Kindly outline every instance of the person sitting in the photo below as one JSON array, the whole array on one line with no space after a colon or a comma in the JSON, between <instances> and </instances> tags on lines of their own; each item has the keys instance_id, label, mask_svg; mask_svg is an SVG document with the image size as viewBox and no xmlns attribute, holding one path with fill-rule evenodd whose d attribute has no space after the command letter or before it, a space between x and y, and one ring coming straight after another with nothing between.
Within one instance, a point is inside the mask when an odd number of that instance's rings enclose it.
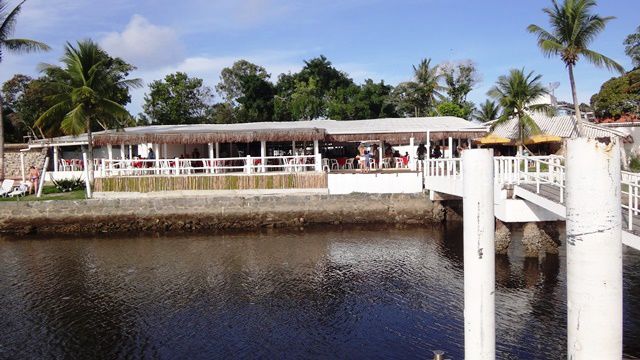
<instances>
[{"instance_id":1,"label":"person sitting","mask_svg":"<svg viewBox=\"0 0 640 360\"><path fill-rule=\"evenodd\" d=\"M442 157L442 153L439 145L436 145L433 150L431 156L431 158L437 159Z\"/></svg>"},{"instance_id":2,"label":"person sitting","mask_svg":"<svg viewBox=\"0 0 640 360\"><path fill-rule=\"evenodd\" d=\"M419 160L424 160L424 157L427 151L427 150L424 144L422 143L418 146L417 151L417 155Z\"/></svg>"},{"instance_id":3,"label":"person sitting","mask_svg":"<svg viewBox=\"0 0 640 360\"><path fill-rule=\"evenodd\" d=\"M32 165L29 169L29 179L33 185L30 189L29 192L30 194L35 193L37 193L39 184L40 174L39 170L34 166Z\"/></svg>"}]
</instances>

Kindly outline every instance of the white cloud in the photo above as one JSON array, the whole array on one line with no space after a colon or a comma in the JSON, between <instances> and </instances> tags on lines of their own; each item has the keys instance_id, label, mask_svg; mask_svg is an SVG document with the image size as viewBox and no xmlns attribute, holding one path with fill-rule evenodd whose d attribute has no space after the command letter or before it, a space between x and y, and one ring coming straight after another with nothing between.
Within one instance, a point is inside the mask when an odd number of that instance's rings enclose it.
<instances>
[{"instance_id":1,"label":"white cloud","mask_svg":"<svg viewBox=\"0 0 640 360\"><path fill-rule=\"evenodd\" d=\"M183 59L183 47L176 32L171 28L151 24L148 20L139 15L134 15L131 19L129 23L122 32L113 32L108 34L101 40L101 44L111 55L120 57L140 68L147 68L151 69L175 64Z\"/></svg>"}]
</instances>

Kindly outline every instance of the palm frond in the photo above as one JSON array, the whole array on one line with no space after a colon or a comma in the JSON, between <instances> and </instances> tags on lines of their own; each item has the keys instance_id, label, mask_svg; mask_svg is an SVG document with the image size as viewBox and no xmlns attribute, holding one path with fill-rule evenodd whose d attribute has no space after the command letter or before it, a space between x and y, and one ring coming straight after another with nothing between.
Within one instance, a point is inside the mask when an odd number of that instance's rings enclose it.
<instances>
[{"instance_id":1,"label":"palm frond","mask_svg":"<svg viewBox=\"0 0 640 360\"><path fill-rule=\"evenodd\" d=\"M616 71L621 74L625 74L625 70L622 66L612 59L611 59L606 56L591 50L584 49L581 52L582 55L593 64L599 67L605 67L611 71Z\"/></svg>"},{"instance_id":2,"label":"palm frond","mask_svg":"<svg viewBox=\"0 0 640 360\"><path fill-rule=\"evenodd\" d=\"M5 15L5 10L9 5L0 3L0 19L4 19L0 27L0 39L4 39L12 35L15 29L18 14L21 12L21 8L26 0L23 0L11 11Z\"/></svg>"},{"instance_id":3,"label":"palm frond","mask_svg":"<svg viewBox=\"0 0 640 360\"><path fill-rule=\"evenodd\" d=\"M65 115L61 123L60 129L67 134L74 135L78 135L86 131L87 131L86 124L86 120L87 120L83 104L79 104Z\"/></svg>"},{"instance_id":4,"label":"palm frond","mask_svg":"<svg viewBox=\"0 0 640 360\"><path fill-rule=\"evenodd\" d=\"M41 128L49 129L59 127L60 121L62 118L72 107L71 101L63 101L53 105L40 116L35 122L35 126Z\"/></svg>"},{"instance_id":5,"label":"palm frond","mask_svg":"<svg viewBox=\"0 0 640 360\"><path fill-rule=\"evenodd\" d=\"M3 44L6 48L15 53L28 53L42 51L49 51L51 48L44 43L32 40L26 39L4 39Z\"/></svg>"},{"instance_id":6,"label":"palm frond","mask_svg":"<svg viewBox=\"0 0 640 360\"><path fill-rule=\"evenodd\" d=\"M134 79L128 79L122 80L117 83L117 85L119 85L130 88L140 88L144 86L144 81L140 78L136 78Z\"/></svg>"}]
</instances>

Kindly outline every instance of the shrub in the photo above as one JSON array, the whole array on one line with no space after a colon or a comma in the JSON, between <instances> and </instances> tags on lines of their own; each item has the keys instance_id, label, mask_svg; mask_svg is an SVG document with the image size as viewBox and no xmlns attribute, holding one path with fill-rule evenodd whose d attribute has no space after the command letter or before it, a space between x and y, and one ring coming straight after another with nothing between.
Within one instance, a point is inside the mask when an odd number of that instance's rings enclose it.
<instances>
[{"instance_id":1,"label":"shrub","mask_svg":"<svg viewBox=\"0 0 640 360\"><path fill-rule=\"evenodd\" d=\"M73 178L71 179L65 179L53 180L55 187L61 192L68 192L86 188L84 182L79 178Z\"/></svg>"}]
</instances>

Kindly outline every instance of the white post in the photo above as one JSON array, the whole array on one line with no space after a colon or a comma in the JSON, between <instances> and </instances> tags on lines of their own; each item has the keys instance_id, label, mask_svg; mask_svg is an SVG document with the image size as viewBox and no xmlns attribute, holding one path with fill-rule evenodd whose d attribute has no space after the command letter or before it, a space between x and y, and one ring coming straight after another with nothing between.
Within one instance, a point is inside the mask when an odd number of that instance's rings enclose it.
<instances>
[{"instance_id":1,"label":"white post","mask_svg":"<svg viewBox=\"0 0 640 360\"><path fill-rule=\"evenodd\" d=\"M253 166L252 161L253 161L250 155L248 155L246 156L245 173L250 174Z\"/></svg>"},{"instance_id":2,"label":"white post","mask_svg":"<svg viewBox=\"0 0 640 360\"><path fill-rule=\"evenodd\" d=\"M214 167L213 169L214 159L214 147L213 143L208 143L209 158L210 166L210 173L214 174Z\"/></svg>"},{"instance_id":3,"label":"white post","mask_svg":"<svg viewBox=\"0 0 640 360\"><path fill-rule=\"evenodd\" d=\"M426 150L425 159L428 160L430 159L431 144L430 137L430 131L427 131L426 146L427 152Z\"/></svg>"},{"instance_id":4,"label":"white post","mask_svg":"<svg viewBox=\"0 0 640 360\"><path fill-rule=\"evenodd\" d=\"M49 161L49 157L46 157L44 163L41 175L39 180L38 189L36 196L37 198L41 197L42 193L42 189L44 185L46 176L47 174L47 170Z\"/></svg>"},{"instance_id":5,"label":"white post","mask_svg":"<svg viewBox=\"0 0 640 360\"><path fill-rule=\"evenodd\" d=\"M120 144L120 158L121 160L125 160L126 158L125 146L124 144Z\"/></svg>"},{"instance_id":6,"label":"white post","mask_svg":"<svg viewBox=\"0 0 640 360\"><path fill-rule=\"evenodd\" d=\"M409 168L414 171L416 170L416 162L413 156L410 156L409 159ZM414 136L410 137L409 142L410 153L413 153L414 151L414 146L415 142L414 141Z\"/></svg>"},{"instance_id":7,"label":"white post","mask_svg":"<svg viewBox=\"0 0 640 360\"><path fill-rule=\"evenodd\" d=\"M87 198L91 198L92 196L91 185L89 179L87 156L86 152L83 152L83 164L85 180L85 184L86 188Z\"/></svg>"},{"instance_id":8,"label":"white post","mask_svg":"<svg viewBox=\"0 0 640 360\"><path fill-rule=\"evenodd\" d=\"M383 141L379 141L379 149L378 167L381 171L382 169L384 153L384 143Z\"/></svg>"},{"instance_id":9,"label":"white post","mask_svg":"<svg viewBox=\"0 0 640 360\"><path fill-rule=\"evenodd\" d=\"M448 141L449 157L452 158L454 157L453 144L453 139L452 137L448 137Z\"/></svg>"},{"instance_id":10,"label":"white post","mask_svg":"<svg viewBox=\"0 0 640 360\"><path fill-rule=\"evenodd\" d=\"M294 141L292 141L292 155L296 155L296 142Z\"/></svg>"},{"instance_id":11,"label":"white post","mask_svg":"<svg viewBox=\"0 0 640 360\"><path fill-rule=\"evenodd\" d=\"M161 158L158 153L157 156L159 157L157 157L158 159L163 158L163 159L168 158L167 155L167 149L168 147L166 143L162 144L162 156Z\"/></svg>"},{"instance_id":12,"label":"white post","mask_svg":"<svg viewBox=\"0 0 640 360\"><path fill-rule=\"evenodd\" d=\"M623 295L621 227L621 183L619 143L614 138L609 145L593 139L577 138L567 140L566 179L567 192L566 199L567 287L568 331L568 358L576 360L585 359L622 359L622 317Z\"/></svg>"},{"instance_id":13,"label":"white post","mask_svg":"<svg viewBox=\"0 0 640 360\"><path fill-rule=\"evenodd\" d=\"M25 174L25 166L24 162L25 158L24 152L21 151L20 153L21 171L22 182L24 183L26 181Z\"/></svg>"},{"instance_id":14,"label":"white post","mask_svg":"<svg viewBox=\"0 0 640 360\"><path fill-rule=\"evenodd\" d=\"M266 172L266 166L265 168L266 163L267 149L267 145L266 141L262 141L260 142L261 146L260 148L261 154L261 168L260 166L261 172Z\"/></svg>"},{"instance_id":15,"label":"white post","mask_svg":"<svg viewBox=\"0 0 640 360\"><path fill-rule=\"evenodd\" d=\"M109 162L109 166L108 167L111 174L113 170L113 151L112 144L107 144L108 158Z\"/></svg>"},{"instance_id":16,"label":"white post","mask_svg":"<svg viewBox=\"0 0 640 360\"><path fill-rule=\"evenodd\" d=\"M128 148L129 160L132 160L133 158L133 152L132 145L128 145Z\"/></svg>"},{"instance_id":17,"label":"white post","mask_svg":"<svg viewBox=\"0 0 640 360\"><path fill-rule=\"evenodd\" d=\"M54 160L54 172L58 172L59 170L59 147L55 146L54 146L53 150Z\"/></svg>"},{"instance_id":18,"label":"white post","mask_svg":"<svg viewBox=\"0 0 640 360\"><path fill-rule=\"evenodd\" d=\"M494 234L495 228L494 207L493 158L491 149L474 149L463 152L463 204L464 222L463 226L464 246L464 327L465 359L495 359L495 251Z\"/></svg>"},{"instance_id":19,"label":"white post","mask_svg":"<svg viewBox=\"0 0 640 360\"><path fill-rule=\"evenodd\" d=\"M314 140L313 147L314 145L314 170L317 172L322 172L322 167L320 150L319 145L319 140Z\"/></svg>"},{"instance_id":20,"label":"white post","mask_svg":"<svg viewBox=\"0 0 640 360\"><path fill-rule=\"evenodd\" d=\"M220 158L220 147L218 142L216 142L215 145L215 156L216 158Z\"/></svg>"}]
</instances>

